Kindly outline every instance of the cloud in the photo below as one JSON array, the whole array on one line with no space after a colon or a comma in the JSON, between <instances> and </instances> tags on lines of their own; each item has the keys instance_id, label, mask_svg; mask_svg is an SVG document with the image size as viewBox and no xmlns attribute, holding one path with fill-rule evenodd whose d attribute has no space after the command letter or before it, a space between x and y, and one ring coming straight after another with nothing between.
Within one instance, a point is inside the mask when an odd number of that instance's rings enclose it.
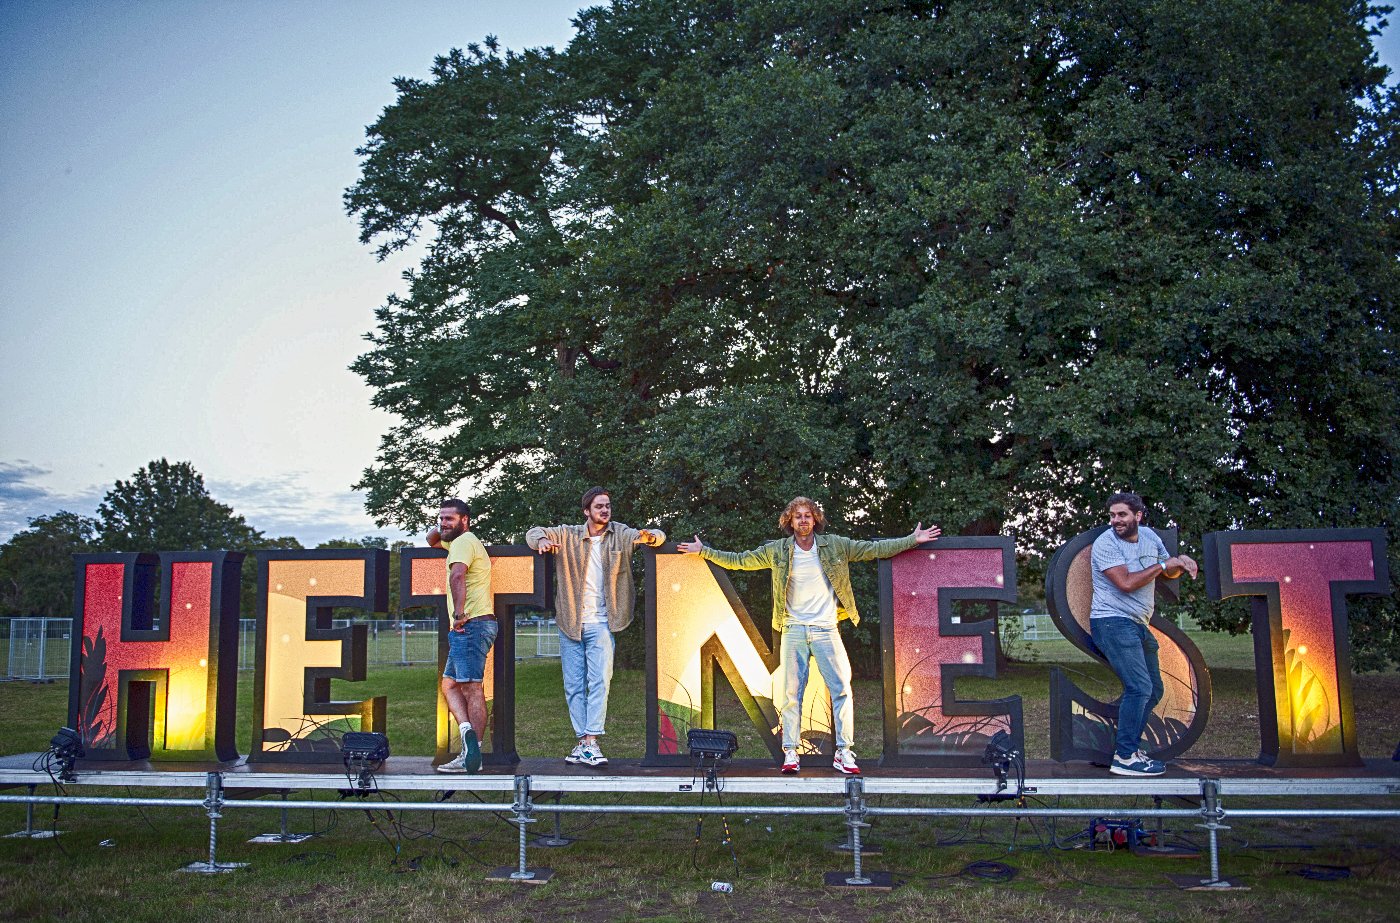
<instances>
[{"instance_id":1,"label":"cloud","mask_svg":"<svg viewBox=\"0 0 1400 923\"><path fill-rule=\"evenodd\" d=\"M298 471L244 482L213 481L206 476L206 487L215 499L230 506L247 520L249 525L270 537L293 536L309 547L331 539L357 539L366 535L381 535L393 540L407 537L398 529L378 527L364 511L364 496L358 492L336 489L331 485L309 483L310 477L306 472Z\"/></svg>"},{"instance_id":2,"label":"cloud","mask_svg":"<svg viewBox=\"0 0 1400 923\"><path fill-rule=\"evenodd\" d=\"M43 485L40 480L51 474L50 470L32 464L24 460L0 461L0 542L8 541L16 532L26 529L33 518L65 510L82 515L92 516L105 493L105 488L95 485L79 491L55 491Z\"/></svg>"}]
</instances>

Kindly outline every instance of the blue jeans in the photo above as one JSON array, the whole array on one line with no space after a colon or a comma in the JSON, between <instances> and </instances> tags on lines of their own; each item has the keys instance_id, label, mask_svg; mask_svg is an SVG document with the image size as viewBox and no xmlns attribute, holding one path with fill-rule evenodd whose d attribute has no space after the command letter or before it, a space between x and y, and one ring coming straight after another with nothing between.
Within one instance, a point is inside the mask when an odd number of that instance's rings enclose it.
<instances>
[{"instance_id":1,"label":"blue jeans","mask_svg":"<svg viewBox=\"0 0 1400 923\"><path fill-rule=\"evenodd\" d=\"M1164 691L1158 660L1158 644L1147 625L1126 617L1099 617L1090 620L1092 638L1123 685L1124 691L1119 703L1115 748L1116 756L1126 759L1139 749L1145 724L1154 706L1161 700Z\"/></svg>"},{"instance_id":2,"label":"blue jeans","mask_svg":"<svg viewBox=\"0 0 1400 923\"><path fill-rule=\"evenodd\" d=\"M483 681L486 658L498 632L498 624L494 618L481 617L468 620L461 631L448 630L448 656L443 676L458 682L479 682Z\"/></svg>"},{"instance_id":3,"label":"blue jeans","mask_svg":"<svg viewBox=\"0 0 1400 923\"><path fill-rule=\"evenodd\" d=\"M615 641L607 623L586 623L582 625L580 641L573 641L560 632L560 651L565 695L571 721L577 737L604 735L609 690L613 671Z\"/></svg>"},{"instance_id":4,"label":"blue jeans","mask_svg":"<svg viewBox=\"0 0 1400 923\"><path fill-rule=\"evenodd\" d=\"M788 623L782 635L780 653L784 700L781 709L783 748L797 748L800 742L802 701L808 678L809 659L815 659L820 673L830 692L836 747L841 748L853 746L853 703L851 693L851 668L847 654L836 627L821 628Z\"/></svg>"}]
</instances>

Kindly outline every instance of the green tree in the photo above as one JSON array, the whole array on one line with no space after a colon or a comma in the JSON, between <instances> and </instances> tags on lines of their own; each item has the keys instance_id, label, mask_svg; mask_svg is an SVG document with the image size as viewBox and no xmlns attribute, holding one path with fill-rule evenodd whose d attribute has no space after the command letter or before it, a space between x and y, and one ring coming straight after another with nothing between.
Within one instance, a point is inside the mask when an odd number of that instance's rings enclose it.
<instances>
[{"instance_id":1,"label":"green tree","mask_svg":"<svg viewBox=\"0 0 1400 923\"><path fill-rule=\"evenodd\" d=\"M57 618L72 617L75 570L73 555L91 551L97 524L93 519L66 511L60 511L54 514L37 516L30 520L28 529L18 532L0 547L0 614Z\"/></svg>"},{"instance_id":2,"label":"green tree","mask_svg":"<svg viewBox=\"0 0 1400 923\"><path fill-rule=\"evenodd\" d=\"M501 538L561 515L588 483L606 483L626 514L736 548L770 535L780 502L800 491L826 501L834 530L898 535L920 518L968 535L1015 531L1021 550L1035 558L1102 517L1102 498L1125 484L1141 490L1190 543L1211 528L1386 525L1393 573L1400 580L1400 367L1397 363L1397 94L1370 49L1383 8L1347 0L1300 4L1278 0L1074 0L1062 4L843 0L619 0L581 13L567 50L502 51L493 40L437 59L430 80L398 80L398 99L369 130L361 179L345 196L366 240L385 254L430 233L423 261L380 312L369 350L354 366L398 420L361 483L379 521L421 527L441 496L471 486L478 530ZM1400 619L1393 601L1355 609L1353 647L1362 666L1400 658ZM1238 625L1234 609L1206 605L1195 586L1189 601L1218 626Z\"/></svg>"},{"instance_id":3,"label":"green tree","mask_svg":"<svg viewBox=\"0 0 1400 923\"><path fill-rule=\"evenodd\" d=\"M209 550L246 550L258 546L264 537L230 507L213 499L204 484L203 476L188 462L171 463L162 457L143 466L128 480L119 480L108 490L98 508L100 544L105 550L122 551Z\"/></svg>"}]
</instances>

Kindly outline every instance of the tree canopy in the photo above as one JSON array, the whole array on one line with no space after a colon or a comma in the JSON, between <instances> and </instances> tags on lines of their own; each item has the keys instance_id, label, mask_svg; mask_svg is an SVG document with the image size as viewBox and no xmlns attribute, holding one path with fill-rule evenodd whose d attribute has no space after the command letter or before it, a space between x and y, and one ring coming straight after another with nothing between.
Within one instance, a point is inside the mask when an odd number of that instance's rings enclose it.
<instances>
[{"instance_id":1,"label":"tree canopy","mask_svg":"<svg viewBox=\"0 0 1400 923\"><path fill-rule=\"evenodd\" d=\"M590 483L610 486L619 516L741 547L773 535L777 510L796 492L821 498L836 530L901 535L919 518L964 535L1012 532L1032 559L1101 518L1107 493L1134 486L1192 542L1218 528L1386 525L1394 574L1400 577L1397 397L1397 97L1369 44L1386 10L1363 2L1072 0L1063 3L816 0L622 0L581 12L567 49L504 50L492 39L438 57L429 80L398 79L398 98L368 130L360 178L344 201L381 256L421 239L427 253L384 307L357 370L398 420L360 484L378 521L416 528L465 483L481 530L500 539L567 514ZM1364 666L1400 658L1395 602L1356 609L1353 643Z\"/></svg>"}]
</instances>

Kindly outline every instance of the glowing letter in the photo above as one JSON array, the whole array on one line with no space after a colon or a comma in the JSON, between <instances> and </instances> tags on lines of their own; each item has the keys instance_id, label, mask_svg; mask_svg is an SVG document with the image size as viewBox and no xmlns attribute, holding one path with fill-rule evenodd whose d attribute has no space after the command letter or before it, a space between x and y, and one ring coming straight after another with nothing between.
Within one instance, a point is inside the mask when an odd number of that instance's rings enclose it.
<instances>
[{"instance_id":1,"label":"glowing letter","mask_svg":"<svg viewBox=\"0 0 1400 923\"><path fill-rule=\"evenodd\" d=\"M670 551L646 552L647 655L647 752L644 765L689 764L683 743L689 727L714 727L714 680L716 669L722 670L774 759L781 759L781 741L777 733L778 717L773 695L776 682L780 682L778 654L766 645L724 570L699 558ZM819 748L823 736L830 738L830 704L817 670L810 672L804 707L802 740L809 750ZM822 701L826 703L825 729L816 714Z\"/></svg>"},{"instance_id":2,"label":"glowing letter","mask_svg":"<svg viewBox=\"0 0 1400 923\"><path fill-rule=\"evenodd\" d=\"M1251 596L1261 738L1260 761L1278 766L1353 766L1363 764L1357 747L1351 684L1346 596L1350 594L1389 594L1389 581L1383 529L1277 530L1209 533L1205 538L1208 590L1213 599Z\"/></svg>"},{"instance_id":3,"label":"glowing letter","mask_svg":"<svg viewBox=\"0 0 1400 923\"><path fill-rule=\"evenodd\" d=\"M977 765L991 737L1000 729L1009 732L1019 750L1024 747L1020 696L987 701L966 701L955 698L954 680L959 676L996 676L996 618L954 623L953 600L1016 601L1014 546L1010 538L1000 537L944 539L926 544L879 563L884 684L884 753L880 765L917 766Z\"/></svg>"},{"instance_id":4,"label":"glowing letter","mask_svg":"<svg viewBox=\"0 0 1400 923\"><path fill-rule=\"evenodd\" d=\"M483 689L488 705L489 745L483 752L484 765L510 766L520 760L516 750L514 716L515 657L514 606L548 608L552 593L552 561L543 559L526 546L486 546L491 559L493 606L500 629L487 658L483 679ZM401 608L430 607L438 624L438 670L440 675L447 663L449 621L445 592L445 549L412 548L401 551L400 564ZM451 758L450 744L458 737L439 686L437 696L436 763Z\"/></svg>"},{"instance_id":5,"label":"glowing letter","mask_svg":"<svg viewBox=\"0 0 1400 923\"><path fill-rule=\"evenodd\" d=\"M243 554L228 552L78 555L74 653L70 684L69 723L82 734L89 759L230 760L237 758L233 727L236 698L239 571ZM166 617L154 619L153 582L158 564Z\"/></svg>"},{"instance_id":6,"label":"glowing letter","mask_svg":"<svg viewBox=\"0 0 1400 923\"><path fill-rule=\"evenodd\" d=\"M1199 738L1207 723L1211 700L1211 679L1199 649L1174 623L1162 616L1159 605L1148 624L1159 645L1158 658L1165 694L1148 718L1144 732L1148 754L1167 760L1185 751ZM1118 705L1097 700L1070 681L1058 667L1051 670L1051 757L1056 760L1089 760L1107 764L1112 757ZM1089 635L1089 616L1092 599L1091 553L1093 541L1109 527L1102 526L1077 535L1053 555L1046 574L1046 600L1053 620L1060 632L1080 650L1106 663ZM1177 580L1158 579L1155 584L1157 599L1177 600ZM1169 551L1175 553L1178 539L1176 529L1153 527Z\"/></svg>"},{"instance_id":7,"label":"glowing letter","mask_svg":"<svg viewBox=\"0 0 1400 923\"><path fill-rule=\"evenodd\" d=\"M361 682L365 677L367 626L361 623L338 629L332 627L332 607L353 607L381 613L387 609L388 551L367 549L257 552L259 588L256 653L254 737L250 760L297 762L340 762L339 737L346 731L384 731L385 698L381 696L362 701L331 702L330 681L335 678Z\"/></svg>"}]
</instances>

